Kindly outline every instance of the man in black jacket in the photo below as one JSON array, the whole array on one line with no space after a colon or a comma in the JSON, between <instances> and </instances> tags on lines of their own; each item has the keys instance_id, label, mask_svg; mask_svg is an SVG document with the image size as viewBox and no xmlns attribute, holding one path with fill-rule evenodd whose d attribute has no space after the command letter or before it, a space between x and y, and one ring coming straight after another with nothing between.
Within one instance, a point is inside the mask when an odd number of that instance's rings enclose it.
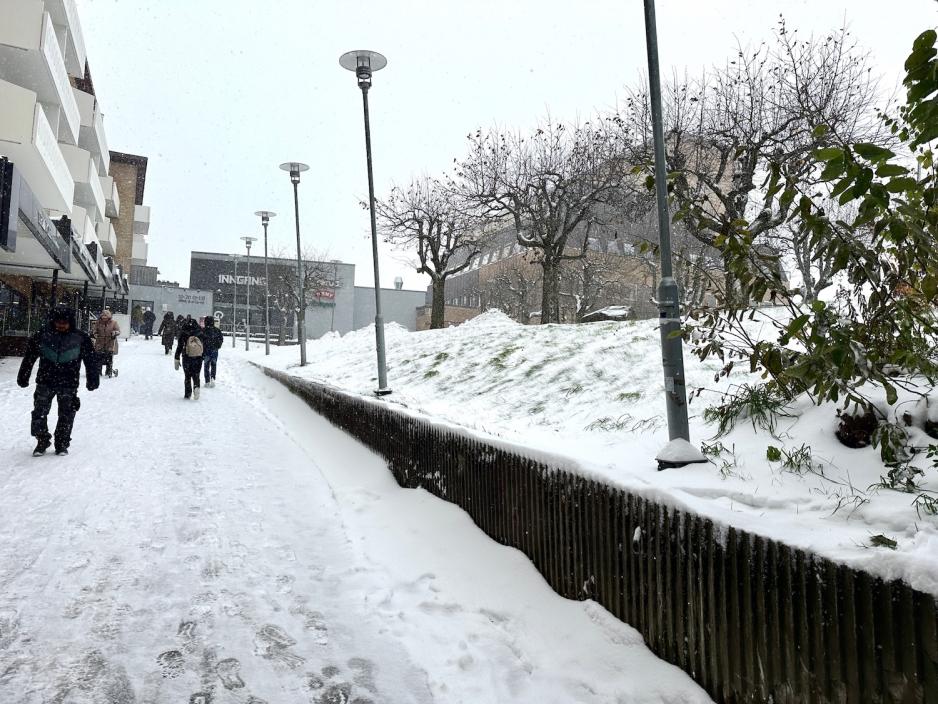
<instances>
[{"instance_id":1,"label":"man in black jacket","mask_svg":"<svg viewBox=\"0 0 938 704\"><path fill-rule=\"evenodd\" d=\"M205 326L203 332L205 345L204 356L204 366L205 386L214 388L216 375L219 350L223 345L224 339L222 333L215 325L215 318L211 316L206 316L204 322Z\"/></svg>"},{"instance_id":2,"label":"man in black jacket","mask_svg":"<svg viewBox=\"0 0 938 704\"><path fill-rule=\"evenodd\" d=\"M54 437L56 455L67 455L75 416L79 407L78 390L81 363L85 364L86 388L91 392L99 387L100 371L96 363L93 344L89 336L77 328L73 311L65 308L58 308L53 311L48 327L36 333L31 337L17 377L17 384L24 389L29 386L33 365L39 360L30 433L38 440L33 456L41 456L49 448L52 438L48 429L47 418L53 399L57 397L58 417Z\"/></svg>"},{"instance_id":3,"label":"man in black jacket","mask_svg":"<svg viewBox=\"0 0 938 704\"><path fill-rule=\"evenodd\" d=\"M200 391L200 375L205 347L205 341L203 332L197 321L190 319L184 322L179 330L177 346L174 357L175 370L179 370L181 361L184 372L184 398L198 400Z\"/></svg>"}]
</instances>

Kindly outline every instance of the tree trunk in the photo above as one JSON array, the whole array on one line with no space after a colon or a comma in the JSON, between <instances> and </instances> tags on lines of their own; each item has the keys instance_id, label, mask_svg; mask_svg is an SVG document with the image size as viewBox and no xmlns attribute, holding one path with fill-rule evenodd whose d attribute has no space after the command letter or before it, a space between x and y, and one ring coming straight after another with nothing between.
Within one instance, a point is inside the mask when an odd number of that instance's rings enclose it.
<instances>
[{"instance_id":1,"label":"tree trunk","mask_svg":"<svg viewBox=\"0 0 938 704\"><path fill-rule=\"evenodd\" d=\"M432 280L432 301L430 325L430 329L440 329L444 327L445 309L445 279L441 278Z\"/></svg>"},{"instance_id":2,"label":"tree trunk","mask_svg":"<svg viewBox=\"0 0 938 704\"><path fill-rule=\"evenodd\" d=\"M541 324L554 323L559 322L559 281L560 269L556 262L546 257L541 263L543 273L541 311Z\"/></svg>"}]
</instances>

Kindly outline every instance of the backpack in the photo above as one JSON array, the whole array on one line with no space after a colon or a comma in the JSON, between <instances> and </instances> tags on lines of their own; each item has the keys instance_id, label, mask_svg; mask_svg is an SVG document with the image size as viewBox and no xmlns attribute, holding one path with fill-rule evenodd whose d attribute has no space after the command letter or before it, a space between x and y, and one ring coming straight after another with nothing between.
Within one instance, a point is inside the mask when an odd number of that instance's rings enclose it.
<instances>
[{"instance_id":1,"label":"backpack","mask_svg":"<svg viewBox=\"0 0 938 704\"><path fill-rule=\"evenodd\" d=\"M186 356L191 357L202 357L204 353L204 349L202 341L197 335L192 335L188 337L185 347Z\"/></svg>"}]
</instances>

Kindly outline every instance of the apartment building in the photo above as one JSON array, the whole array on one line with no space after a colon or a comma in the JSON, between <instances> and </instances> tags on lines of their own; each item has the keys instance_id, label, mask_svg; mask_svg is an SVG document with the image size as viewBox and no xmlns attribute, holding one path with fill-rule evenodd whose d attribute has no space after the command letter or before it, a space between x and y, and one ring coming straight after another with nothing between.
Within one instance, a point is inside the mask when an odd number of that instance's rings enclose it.
<instances>
[{"instance_id":1,"label":"apartment building","mask_svg":"<svg viewBox=\"0 0 938 704\"><path fill-rule=\"evenodd\" d=\"M128 274L133 264L146 264L149 209L142 205L147 159L108 150L101 105L95 91L74 0L0 0L0 235L0 355L22 350L28 335L42 325L50 307L63 301L77 307L86 322L90 314L106 306L121 315L128 291Z\"/></svg>"}]
</instances>

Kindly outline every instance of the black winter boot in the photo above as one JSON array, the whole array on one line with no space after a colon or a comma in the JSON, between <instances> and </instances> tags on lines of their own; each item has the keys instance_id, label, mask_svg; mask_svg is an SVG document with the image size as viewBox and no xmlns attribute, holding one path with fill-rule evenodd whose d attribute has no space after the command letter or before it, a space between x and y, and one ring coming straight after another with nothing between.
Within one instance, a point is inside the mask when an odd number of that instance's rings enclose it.
<instances>
[{"instance_id":1,"label":"black winter boot","mask_svg":"<svg viewBox=\"0 0 938 704\"><path fill-rule=\"evenodd\" d=\"M44 455L51 443L49 438L43 437L39 437L37 443L37 444L33 452L33 456L36 457Z\"/></svg>"}]
</instances>

